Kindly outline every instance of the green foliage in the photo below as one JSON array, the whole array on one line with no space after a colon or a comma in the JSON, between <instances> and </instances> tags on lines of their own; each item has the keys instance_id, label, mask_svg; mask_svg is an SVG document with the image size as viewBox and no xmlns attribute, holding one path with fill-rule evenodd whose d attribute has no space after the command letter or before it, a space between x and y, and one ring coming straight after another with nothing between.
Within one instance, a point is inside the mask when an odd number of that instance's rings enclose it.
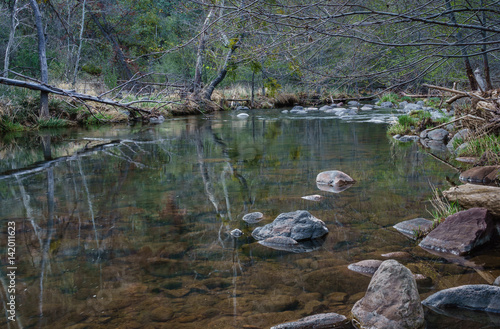
<instances>
[{"instance_id":1,"label":"green foliage","mask_svg":"<svg viewBox=\"0 0 500 329\"><path fill-rule=\"evenodd\" d=\"M62 128L67 127L70 125L69 121L63 119L55 118L49 118L47 119L39 119L38 122L38 127L41 128Z\"/></svg>"},{"instance_id":2,"label":"green foliage","mask_svg":"<svg viewBox=\"0 0 500 329\"><path fill-rule=\"evenodd\" d=\"M87 63L83 65L82 64L81 70L86 73L92 76L100 76L102 73L102 68L99 66L93 63Z\"/></svg>"},{"instance_id":3,"label":"green foliage","mask_svg":"<svg viewBox=\"0 0 500 329\"><path fill-rule=\"evenodd\" d=\"M438 225L445 219L449 216L458 212L462 210L461 206L455 202L450 203L444 196L442 196L441 192L431 184L430 186L433 193L430 202L434 209L428 210L431 215L432 215L434 223L433 228L434 228Z\"/></svg>"},{"instance_id":4,"label":"green foliage","mask_svg":"<svg viewBox=\"0 0 500 329\"><path fill-rule=\"evenodd\" d=\"M400 125L409 127L415 125L416 121L416 119L409 115L402 115L398 117L398 122Z\"/></svg>"},{"instance_id":5,"label":"green foliage","mask_svg":"<svg viewBox=\"0 0 500 329\"><path fill-rule=\"evenodd\" d=\"M89 115L84 121L84 124L87 125L97 125L108 124L109 122L112 118L110 115L108 115L100 113L94 113L93 115Z\"/></svg>"},{"instance_id":6,"label":"green foliage","mask_svg":"<svg viewBox=\"0 0 500 329\"><path fill-rule=\"evenodd\" d=\"M264 86L267 90L268 96L271 97L275 97L278 90L279 90L283 87L277 82L277 80L273 78L267 78L265 82L264 81Z\"/></svg>"},{"instance_id":7,"label":"green foliage","mask_svg":"<svg viewBox=\"0 0 500 329\"><path fill-rule=\"evenodd\" d=\"M380 99L379 105L383 102L390 102L394 104L398 103L400 98L399 97L396 93L390 92L389 93L382 95L382 97Z\"/></svg>"},{"instance_id":8,"label":"green foliage","mask_svg":"<svg viewBox=\"0 0 500 329\"><path fill-rule=\"evenodd\" d=\"M1 115L3 116L0 116L0 132L4 133L8 132L22 131L26 129L20 124L21 123L15 122L12 119L5 115Z\"/></svg>"},{"instance_id":9,"label":"green foliage","mask_svg":"<svg viewBox=\"0 0 500 329\"><path fill-rule=\"evenodd\" d=\"M459 154L460 156L483 157L486 163L491 165L500 164L500 136L492 135L487 135L477 138L470 138L468 142L468 146Z\"/></svg>"}]
</instances>

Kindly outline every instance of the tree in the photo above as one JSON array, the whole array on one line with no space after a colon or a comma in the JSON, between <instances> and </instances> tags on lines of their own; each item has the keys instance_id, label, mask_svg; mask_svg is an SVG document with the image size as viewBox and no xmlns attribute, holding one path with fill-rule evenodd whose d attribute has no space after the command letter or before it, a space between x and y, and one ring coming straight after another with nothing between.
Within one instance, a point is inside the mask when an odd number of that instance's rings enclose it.
<instances>
[{"instance_id":1,"label":"tree","mask_svg":"<svg viewBox=\"0 0 500 329\"><path fill-rule=\"evenodd\" d=\"M46 51L46 45L45 34L43 26L41 13L38 4L35 0L30 0L30 4L33 11L35 21L37 30L38 44L38 51L40 64L41 80L42 84L48 84L48 69ZM48 92L44 91L40 91L40 117L45 118L49 118L48 99Z\"/></svg>"}]
</instances>

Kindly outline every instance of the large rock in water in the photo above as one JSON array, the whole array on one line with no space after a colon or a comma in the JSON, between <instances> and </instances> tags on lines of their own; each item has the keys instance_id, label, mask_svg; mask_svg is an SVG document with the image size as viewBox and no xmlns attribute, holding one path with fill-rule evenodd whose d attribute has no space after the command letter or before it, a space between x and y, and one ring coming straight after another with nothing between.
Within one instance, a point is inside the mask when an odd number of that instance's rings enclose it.
<instances>
[{"instance_id":1,"label":"large rock in water","mask_svg":"<svg viewBox=\"0 0 500 329\"><path fill-rule=\"evenodd\" d=\"M447 308L463 308L473 310L489 312L500 313L500 287L491 285L480 284L478 285L466 285L442 290L430 296L421 303L438 312Z\"/></svg>"},{"instance_id":2,"label":"large rock in water","mask_svg":"<svg viewBox=\"0 0 500 329\"><path fill-rule=\"evenodd\" d=\"M495 231L495 225L491 214L484 208L474 208L459 212L448 217L436 228L432 231L420 242L419 246L423 248L438 252L449 253L456 255L464 255L469 253L476 248L489 242L494 235Z\"/></svg>"},{"instance_id":3,"label":"large rock in water","mask_svg":"<svg viewBox=\"0 0 500 329\"><path fill-rule=\"evenodd\" d=\"M316 178L317 187L322 190L330 192L338 193L343 191L351 186L356 182L349 176L341 171L335 170L327 171L319 173Z\"/></svg>"},{"instance_id":4,"label":"large rock in water","mask_svg":"<svg viewBox=\"0 0 500 329\"><path fill-rule=\"evenodd\" d=\"M468 170L462 173L459 178L461 181L473 183L485 184L500 183L500 166L483 166L481 167L475 167Z\"/></svg>"},{"instance_id":5,"label":"large rock in water","mask_svg":"<svg viewBox=\"0 0 500 329\"><path fill-rule=\"evenodd\" d=\"M360 328L381 329L412 329L423 328L425 324L423 309L421 304L416 282L414 277L409 269L394 260L387 260L382 263L372 278L364 297L355 304L352 310L353 322L358 323Z\"/></svg>"},{"instance_id":6,"label":"large rock in water","mask_svg":"<svg viewBox=\"0 0 500 329\"><path fill-rule=\"evenodd\" d=\"M271 329L307 329L312 328L316 329L331 328L351 328L349 320L345 316L334 313L324 313L310 316L303 318L297 321L285 323L275 326L271 327Z\"/></svg>"},{"instance_id":7,"label":"large rock in water","mask_svg":"<svg viewBox=\"0 0 500 329\"><path fill-rule=\"evenodd\" d=\"M488 209L493 214L500 217L500 187L468 184L458 186L453 187L446 191L443 191L443 195L451 202L458 202L463 207L467 209L470 208L480 207Z\"/></svg>"},{"instance_id":8,"label":"large rock in water","mask_svg":"<svg viewBox=\"0 0 500 329\"><path fill-rule=\"evenodd\" d=\"M269 238L281 236L290 238L297 241L320 238L329 232L324 222L310 214L309 211L299 210L298 211L280 214L273 222L262 227L256 228L252 233L253 237L258 240L263 240Z\"/></svg>"}]
</instances>

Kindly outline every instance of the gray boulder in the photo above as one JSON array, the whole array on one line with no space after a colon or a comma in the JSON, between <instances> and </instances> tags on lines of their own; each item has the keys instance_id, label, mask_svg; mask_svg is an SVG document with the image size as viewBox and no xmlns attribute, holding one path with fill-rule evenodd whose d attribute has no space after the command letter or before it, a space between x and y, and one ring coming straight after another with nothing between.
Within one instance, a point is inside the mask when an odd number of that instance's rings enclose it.
<instances>
[{"instance_id":1,"label":"gray boulder","mask_svg":"<svg viewBox=\"0 0 500 329\"><path fill-rule=\"evenodd\" d=\"M357 101L349 101L347 104L347 105L352 106L359 106L362 104Z\"/></svg>"},{"instance_id":2,"label":"gray boulder","mask_svg":"<svg viewBox=\"0 0 500 329\"><path fill-rule=\"evenodd\" d=\"M383 108L393 108L393 106L392 102L383 102L379 105Z\"/></svg>"},{"instance_id":3,"label":"gray boulder","mask_svg":"<svg viewBox=\"0 0 500 329\"><path fill-rule=\"evenodd\" d=\"M400 102L398 105L399 110L400 109L404 109L406 106L406 105L410 104L406 101L402 101L404 102Z\"/></svg>"},{"instance_id":4,"label":"gray boulder","mask_svg":"<svg viewBox=\"0 0 500 329\"><path fill-rule=\"evenodd\" d=\"M393 227L398 231L406 236L414 239L421 235L427 234L431 229L433 225L433 221L422 218L416 218L409 220L405 221L395 224Z\"/></svg>"},{"instance_id":5,"label":"gray boulder","mask_svg":"<svg viewBox=\"0 0 500 329\"><path fill-rule=\"evenodd\" d=\"M422 304L438 312L447 308L459 308L487 312L500 313L500 287L492 285L480 284L478 285L466 285L442 290L430 296L422 302Z\"/></svg>"},{"instance_id":6,"label":"gray boulder","mask_svg":"<svg viewBox=\"0 0 500 329\"><path fill-rule=\"evenodd\" d=\"M237 111L250 110L249 107L245 106L237 106L236 109Z\"/></svg>"},{"instance_id":7,"label":"gray boulder","mask_svg":"<svg viewBox=\"0 0 500 329\"><path fill-rule=\"evenodd\" d=\"M329 171L322 172L318 174L316 179L317 187L321 190L330 192L337 193L341 192L352 186L356 182L351 177L340 171L335 170Z\"/></svg>"},{"instance_id":8,"label":"gray boulder","mask_svg":"<svg viewBox=\"0 0 500 329\"><path fill-rule=\"evenodd\" d=\"M400 136L396 138L396 136L394 136L395 139L401 142L412 142L416 141L420 139L418 136L410 135L403 135L405 136Z\"/></svg>"},{"instance_id":9,"label":"gray boulder","mask_svg":"<svg viewBox=\"0 0 500 329\"><path fill-rule=\"evenodd\" d=\"M426 138L433 140L440 141L445 141L447 138L449 134L450 133L446 130L441 128L433 130L427 132Z\"/></svg>"},{"instance_id":10,"label":"gray boulder","mask_svg":"<svg viewBox=\"0 0 500 329\"><path fill-rule=\"evenodd\" d=\"M373 276L364 297L355 304L352 310L353 320L357 327L366 328L403 329L418 329L423 328L425 324L423 308L421 304L416 282L414 277L409 269L394 260L388 260L383 262Z\"/></svg>"},{"instance_id":11,"label":"gray boulder","mask_svg":"<svg viewBox=\"0 0 500 329\"><path fill-rule=\"evenodd\" d=\"M355 182L350 176L346 174L341 171L335 170L331 170L333 171L327 171L319 173L316 178L316 184L333 185L340 185L351 184Z\"/></svg>"},{"instance_id":12,"label":"gray boulder","mask_svg":"<svg viewBox=\"0 0 500 329\"><path fill-rule=\"evenodd\" d=\"M447 217L438 227L433 230L420 242L419 246L425 249L428 249L435 252L448 253L455 255L464 255L469 253L478 247L490 242L495 233L495 225L492 215L484 208L473 208L468 210L462 211Z\"/></svg>"},{"instance_id":13,"label":"gray boulder","mask_svg":"<svg viewBox=\"0 0 500 329\"><path fill-rule=\"evenodd\" d=\"M308 211L302 210L298 210L298 211L280 214L273 222L262 227L256 228L252 233L253 237L258 240L263 240L269 238L281 236L290 238L297 241L320 238L328 233L328 229L324 222L310 214Z\"/></svg>"},{"instance_id":14,"label":"gray boulder","mask_svg":"<svg viewBox=\"0 0 500 329\"><path fill-rule=\"evenodd\" d=\"M297 105L293 107L290 111L290 112L293 111L299 111L304 110L304 107L303 106L299 106Z\"/></svg>"},{"instance_id":15,"label":"gray boulder","mask_svg":"<svg viewBox=\"0 0 500 329\"><path fill-rule=\"evenodd\" d=\"M327 105L321 107L320 106L319 111L324 111L332 109L334 107Z\"/></svg>"},{"instance_id":16,"label":"gray boulder","mask_svg":"<svg viewBox=\"0 0 500 329\"><path fill-rule=\"evenodd\" d=\"M260 222L263 218L264 215L260 212L254 212L246 214L245 214L242 219L246 222L250 224L252 224Z\"/></svg>"},{"instance_id":17,"label":"gray boulder","mask_svg":"<svg viewBox=\"0 0 500 329\"><path fill-rule=\"evenodd\" d=\"M421 105L409 103L410 104L406 104L403 110L405 111L403 112L407 112L421 110L422 108L422 106Z\"/></svg>"},{"instance_id":18,"label":"gray boulder","mask_svg":"<svg viewBox=\"0 0 500 329\"><path fill-rule=\"evenodd\" d=\"M271 327L271 329L306 329L339 328L339 329L346 328L351 328L350 322L345 316L334 313L324 313L310 316L303 318L297 321L285 323L275 326Z\"/></svg>"}]
</instances>

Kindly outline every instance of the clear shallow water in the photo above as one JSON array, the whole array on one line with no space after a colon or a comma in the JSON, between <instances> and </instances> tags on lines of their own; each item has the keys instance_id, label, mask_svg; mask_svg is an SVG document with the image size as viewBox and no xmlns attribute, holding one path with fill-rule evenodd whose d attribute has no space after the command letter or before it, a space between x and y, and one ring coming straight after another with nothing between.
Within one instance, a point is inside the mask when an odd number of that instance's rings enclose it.
<instances>
[{"instance_id":1,"label":"clear shallow water","mask_svg":"<svg viewBox=\"0 0 500 329\"><path fill-rule=\"evenodd\" d=\"M391 226L398 222L417 217L429 217L430 183L439 188L447 188L450 181L458 183L458 174L433 158L415 144L396 144L385 134L386 124L369 122L369 117L353 122L319 114L302 117L281 114L277 111L256 111L246 120L237 119L234 113L219 113L209 118L194 117L172 120L156 126L122 126L85 130L71 130L42 135L8 135L2 143L0 183L2 278L6 278L6 260L7 222L16 222L16 321L26 327L81 328L264 328L317 313L332 312L348 315L354 303L364 295L370 279L347 269L348 264L366 259L384 259L380 254L404 250L414 255L411 259L401 261L413 271L429 276L433 283L419 286L422 299L438 290L463 284L480 283L500 275L500 259L496 252L483 253L469 260L477 269L455 264L422 251L415 242L397 233ZM256 243L250 234L255 227L270 223L279 213L305 209L325 222L330 231L320 249L307 253L292 253L270 249ZM343 170L359 182L351 188L338 194L317 190L315 176L324 170ZM488 327L492 323L481 316L479 320L449 319L428 313L428 328L455 328ZM250 226L241 220L243 214L259 210L265 216L262 222ZM324 198L319 202L303 200L302 196L320 193ZM245 234L236 240L228 233L236 227ZM7 280L3 279L0 291L5 302ZM0 325L16 326L2 317Z\"/></svg>"}]
</instances>

